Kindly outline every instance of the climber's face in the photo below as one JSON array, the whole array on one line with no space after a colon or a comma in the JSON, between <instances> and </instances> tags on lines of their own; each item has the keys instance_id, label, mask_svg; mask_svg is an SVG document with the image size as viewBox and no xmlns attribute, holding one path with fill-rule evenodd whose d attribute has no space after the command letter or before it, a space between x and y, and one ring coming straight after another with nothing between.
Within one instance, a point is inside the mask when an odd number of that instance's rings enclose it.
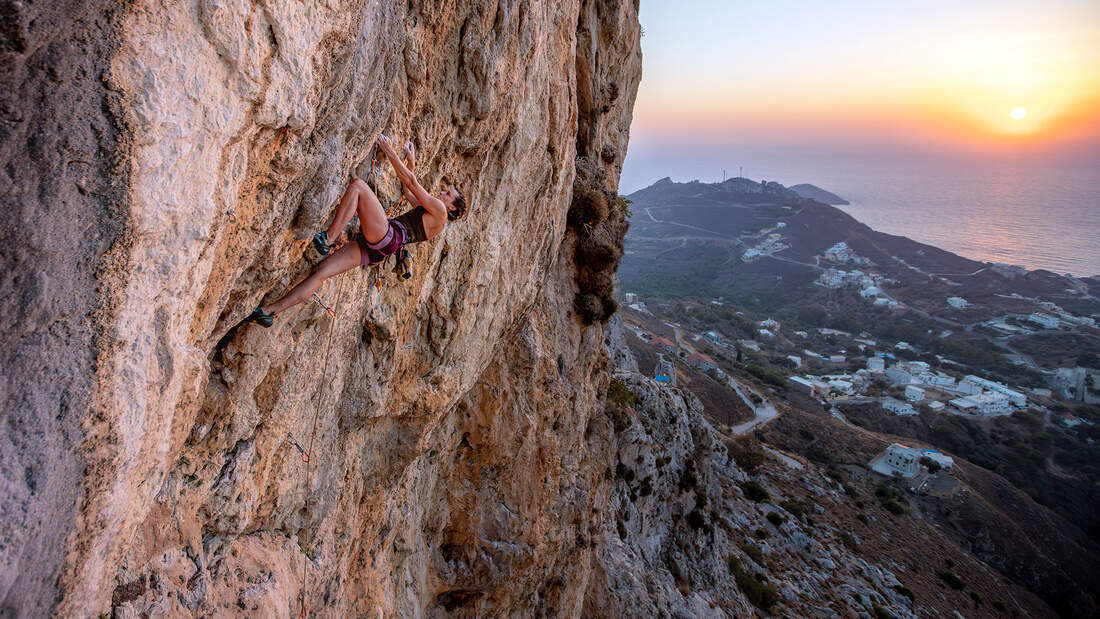
<instances>
[{"instance_id":1,"label":"climber's face","mask_svg":"<svg viewBox=\"0 0 1100 619\"><path fill-rule=\"evenodd\" d=\"M445 204L447 211L447 216L448 220L454 222L461 218L466 214L467 202L461 192L457 190L454 185L448 185L436 195Z\"/></svg>"},{"instance_id":2,"label":"climber's face","mask_svg":"<svg viewBox=\"0 0 1100 619\"><path fill-rule=\"evenodd\" d=\"M459 195L459 194L453 185L448 185L437 193L437 197L446 205L449 211L454 210L454 201Z\"/></svg>"}]
</instances>

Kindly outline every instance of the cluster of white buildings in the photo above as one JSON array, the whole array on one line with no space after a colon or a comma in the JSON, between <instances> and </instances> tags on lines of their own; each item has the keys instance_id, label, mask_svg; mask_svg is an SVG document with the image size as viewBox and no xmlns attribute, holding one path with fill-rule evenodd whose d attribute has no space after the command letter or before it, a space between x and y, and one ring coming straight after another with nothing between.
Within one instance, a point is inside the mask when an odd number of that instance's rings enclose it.
<instances>
[{"instance_id":1,"label":"cluster of white buildings","mask_svg":"<svg viewBox=\"0 0 1100 619\"><path fill-rule=\"evenodd\" d=\"M792 376L788 377L789 384L797 391L816 397L839 396L851 396L865 383L864 377L858 375L840 374L836 375L816 376L812 375Z\"/></svg>"},{"instance_id":2,"label":"cluster of white buildings","mask_svg":"<svg viewBox=\"0 0 1100 619\"><path fill-rule=\"evenodd\" d=\"M845 271L831 268L825 270L814 283L830 289L834 289L851 286L860 288L859 296L872 301L875 306L897 307L901 304L887 296L886 297L882 289L883 285L893 281L875 273L865 273L859 270Z\"/></svg>"},{"instance_id":3,"label":"cluster of white buildings","mask_svg":"<svg viewBox=\"0 0 1100 619\"><path fill-rule=\"evenodd\" d=\"M932 370L927 363L919 361L900 361L887 368L885 358L876 356L868 359L867 372L883 375L892 385L905 388L905 402L891 398L885 398L882 403L885 409L899 415L917 414L912 408L913 404L927 401L930 389L956 397L949 401L953 412L980 415L995 415L1006 414L1027 406L1026 395L1001 383L970 375L959 381L945 373ZM937 411L947 407L940 401L930 401L928 405Z\"/></svg>"},{"instance_id":4,"label":"cluster of white buildings","mask_svg":"<svg viewBox=\"0 0 1100 619\"><path fill-rule=\"evenodd\" d=\"M1076 327L1086 327L1093 328L1097 325L1095 319L1090 317L1075 316L1060 310L1056 316L1048 313L1033 313L1027 317L1028 322L1038 325L1045 329L1057 329L1063 326Z\"/></svg>"},{"instance_id":5,"label":"cluster of white buildings","mask_svg":"<svg viewBox=\"0 0 1100 619\"><path fill-rule=\"evenodd\" d=\"M881 275L876 273L865 273L859 270L847 271L830 268L824 271L815 282L827 288L839 288L847 286L855 286L865 289L880 286L888 280Z\"/></svg>"},{"instance_id":6,"label":"cluster of white buildings","mask_svg":"<svg viewBox=\"0 0 1100 619\"><path fill-rule=\"evenodd\" d=\"M858 265L870 265L870 260L857 254L854 249L848 246L846 242L840 241L825 251L823 257L826 260L839 263L846 263L851 262Z\"/></svg>"},{"instance_id":7,"label":"cluster of white buildings","mask_svg":"<svg viewBox=\"0 0 1100 619\"><path fill-rule=\"evenodd\" d=\"M760 257L769 255L789 248L790 246L782 241L782 235L778 233L771 233L763 241L756 246L747 250L742 256L743 262L750 262Z\"/></svg>"}]
</instances>

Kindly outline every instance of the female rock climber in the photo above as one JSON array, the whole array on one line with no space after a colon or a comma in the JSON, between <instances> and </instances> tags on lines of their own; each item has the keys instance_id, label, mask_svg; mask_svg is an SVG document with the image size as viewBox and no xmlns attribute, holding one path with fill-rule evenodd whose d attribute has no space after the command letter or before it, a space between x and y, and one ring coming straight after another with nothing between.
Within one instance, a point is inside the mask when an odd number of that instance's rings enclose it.
<instances>
[{"instance_id":1,"label":"female rock climber","mask_svg":"<svg viewBox=\"0 0 1100 619\"><path fill-rule=\"evenodd\" d=\"M413 143L406 143L406 158L403 162L395 152L389 139L384 135L379 138L378 147L394 168L401 182L404 196L414 208L389 220L376 195L362 179L353 179L341 200L330 226L313 237L313 245L321 255L328 256L303 280L282 297L267 307L258 306L246 320L256 322L265 327L270 327L276 314L309 299L325 280L360 265L367 266L380 263L388 256L397 252L406 244L426 241L440 234L449 221L455 221L464 216L467 206L465 198L453 185L447 185L435 195L429 194L418 182L412 172L415 164ZM347 243L330 256L331 249L330 238L336 239L351 219L354 212L359 215L360 231L354 235L355 243Z\"/></svg>"}]
</instances>

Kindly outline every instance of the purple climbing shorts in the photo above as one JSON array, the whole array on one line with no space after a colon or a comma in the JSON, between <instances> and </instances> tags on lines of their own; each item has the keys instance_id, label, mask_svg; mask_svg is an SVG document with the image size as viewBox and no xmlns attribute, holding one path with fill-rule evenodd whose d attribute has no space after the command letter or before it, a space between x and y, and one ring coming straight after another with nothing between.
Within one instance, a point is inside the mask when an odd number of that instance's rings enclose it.
<instances>
[{"instance_id":1,"label":"purple climbing shorts","mask_svg":"<svg viewBox=\"0 0 1100 619\"><path fill-rule=\"evenodd\" d=\"M380 263L388 256L396 252L405 244L408 237L406 229L400 222L390 219L387 232L383 238L376 243L368 243L360 231L355 237L361 251L361 266L368 266Z\"/></svg>"}]
</instances>

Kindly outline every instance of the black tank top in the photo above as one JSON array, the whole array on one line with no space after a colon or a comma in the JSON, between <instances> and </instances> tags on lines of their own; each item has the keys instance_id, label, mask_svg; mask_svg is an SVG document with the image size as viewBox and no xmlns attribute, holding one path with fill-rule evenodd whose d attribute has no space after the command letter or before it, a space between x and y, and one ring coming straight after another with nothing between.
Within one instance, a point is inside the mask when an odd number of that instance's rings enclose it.
<instances>
[{"instance_id":1,"label":"black tank top","mask_svg":"<svg viewBox=\"0 0 1100 619\"><path fill-rule=\"evenodd\" d=\"M426 241L427 237L422 218L426 211L422 206L418 206L394 218L394 221L400 222L404 226L408 233L409 237L405 243L416 243Z\"/></svg>"}]
</instances>

